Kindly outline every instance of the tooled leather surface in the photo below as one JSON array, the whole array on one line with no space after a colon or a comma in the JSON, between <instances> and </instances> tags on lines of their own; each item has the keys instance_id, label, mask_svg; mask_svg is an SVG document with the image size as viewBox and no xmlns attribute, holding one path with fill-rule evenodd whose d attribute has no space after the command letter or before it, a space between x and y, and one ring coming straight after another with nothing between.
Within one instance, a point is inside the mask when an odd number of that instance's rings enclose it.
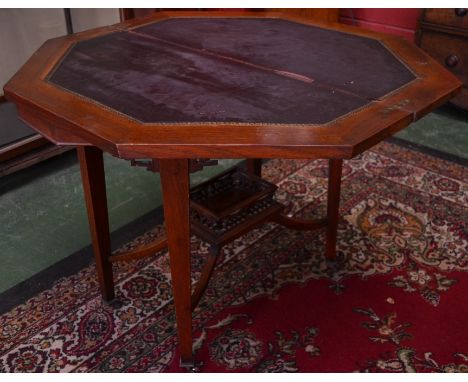
<instances>
[{"instance_id":1,"label":"tooled leather surface","mask_svg":"<svg viewBox=\"0 0 468 382\"><path fill-rule=\"evenodd\" d=\"M413 80L415 76L378 41L353 35L276 19L183 18L161 21L129 31L118 32L76 43L50 75L49 82L99 103L144 123L176 123L225 122L294 124L324 124L364 106Z\"/></svg>"}]
</instances>

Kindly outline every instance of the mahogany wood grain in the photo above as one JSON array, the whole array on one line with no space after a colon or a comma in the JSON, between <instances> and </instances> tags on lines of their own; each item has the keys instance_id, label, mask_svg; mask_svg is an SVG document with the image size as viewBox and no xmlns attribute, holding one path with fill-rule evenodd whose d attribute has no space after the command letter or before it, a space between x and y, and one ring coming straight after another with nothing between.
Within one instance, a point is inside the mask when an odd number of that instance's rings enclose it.
<instances>
[{"instance_id":1,"label":"mahogany wood grain","mask_svg":"<svg viewBox=\"0 0 468 382\"><path fill-rule=\"evenodd\" d=\"M202 17L239 18L274 18L342 33L347 37L357 36L373 39L372 46L383 49L401 63L404 73L411 72L411 81L385 95L367 98L365 105L324 124L260 123L241 122L185 123L143 123L87 97L76 94L47 80L56 67L75 44L112 33L137 34L134 29L170 18L200 18L200 12L157 13L151 16L47 41L3 88L6 98L16 104L21 119L56 144L79 146L79 156L92 239L103 297L108 300L113 298L112 266L110 256L109 231L102 150L123 159L159 159L161 177L177 326L180 344L181 365L193 368L192 339L190 256L189 190L189 158L248 158L247 167L251 173L259 175L262 167L258 158L329 159L328 203L326 220L308 221L279 217L277 221L287 226L298 229L320 228L327 222L326 256L331 259L335 258L343 159L351 158L412 123L451 98L461 89L461 82L440 64L412 44L402 39L337 23L312 20L305 16L270 12L204 12ZM138 258L161 246L142 248L121 255L120 259ZM250 226L244 223L220 241L231 239L245 232ZM258 223L268 220L273 215L268 211L257 216ZM212 272L215 262L212 258L207 266L203 281ZM193 301L197 300L206 284L200 284ZM282 206L277 206L275 213L280 213Z\"/></svg>"},{"instance_id":2,"label":"mahogany wood grain","mask_svg":"<svg viewBox=\"0 0 468 382\"><path fill-rule=\"evenodd\" d=\"M80 165L84 194L87 208L88 218L99 283L100 283L102 296L104 300L109 301L114 298L114 286L112 265L109 260L111 252L107 204L105 179L103 158L103 154L100 149L93 147L79 147L77 148Z\"/></svg>"},{"instance_id":3,"label":"mahogany wood grain","mask_svg":"<svg viewBox=\"0 0 468 382\"><path fill-rule=\"evenodd\" d=\"M319 21L332 22L338 22L340 12L339 8L273 8L269 11L280 12L286 15L295 15Z\"/></svg>"},{"instance_id":4,"label":"mahogany wood grain","mask_svg":"<svg viewBox=\"0 0 468 382\"><path fill-rule=\"evenodd\" d=\"M38 134L33 135L25 138L20 141L0 147L0 163L7 161L19 156L26 154L26 153L45 145L50 144L50 142L42 136Z\"/></svg>"},{"instance_id":5,"label":"mahogany wood grain","mask_svg":"<svg viewBox=\"0 0 468 382\"><path fill-rule=\"evenodd\" d=\"M8 160L4 161L0 160L0 178L4 176L8 175L26 168L52 157L57 156L68 151L73 150L73 147L69 146L57 146L52 144L49 144L33 149L32 150ZM8 156L11 154L7 152Z\"/></svg>"},{"instance_id":6,"label":"mahogany wood grain","mask_svg":"<svg viewBox=\"0 0 468 382\"><path fill-rule=\"evenodd\" d=\"M327 258L332 260L336 258L336 248L337 230L339 219L339 205L340 201L341 179L343 160L339 159L330 159L329 164L328 191L327 202L327 220L326 243L326 251L325 253Z\"/></svg>"},{"instance_id":7,"label":"mahogany wood grain","mask_svg":"<svg viewBox=\"0 0 468 382\"><path fill-rule=\"evenodd\" d=\"M262 171L262 160L260 159L247 159L246 162L246 168L248 172L259 177L261 177Z\"/></svg>"},{"instance_id":8,"label":"mahogany wood grain","mask_svg":"<svg viewBox=\"0 0 468 382\"><path fill-rule=\"evenodd\" d=\"M468 28L467 31L467 36L463 37L459 36L454 36L429 30L424 32L421 38L421 47L429 52L435 59L449 70L460 78L465 80L466 86L468 86Z\"/></svg>"},{"instance_id":9,"label":"mahogany wood grain","mask_svg":"<svg viewBox=\"0 0 468 382\"><path fill-rule=\"evenodd\" d=\"M232 241L250 231L254 228L262 224L273 220L271 217L279 213L283 210L283 206L279 204L275 204L248 219L222 235L209 233L202 229L194 222L192 229L195 234L207 242L220 247Z\"/></svg>"},{"instance_id":10,"label":"mahogany wood grain","mask_svg":"<svg viewBox=\"0 0 468 382\"><path fill-rule=\"evenodd\" d=\"M468 110L468 59L467 55L468 49L468 9L439 9L433 9L429 8L423 10L419 23L416 41L418 45L459 78L463 82L464 86L461 92L449 101L462 109Z\"/></svg>"},{"instance_id":11,"label":"mahogany wood grain","mask_svg":"<svg viewBox=\"0 0 468 382\"><path fill-rule=\"evenodd\" d=\"M423 14L424 13L422 18L424 22L433 24L434 26L441 25L449 27L455 29L464 29L468 31L468 13L467 9L462 9L450 8L446 9L440 8L428 8L423 10Z\"/></svg>"},{"instance_id":12,"label":"mahogany wood grain","mask_svg":"<svg viewBox=\"0 0 468 382\"><path fill-rule=\"evenodd\" d=\"M0 147L0 177L10 174L33 165L67 150L67 149L60 150L40 134L34 133L34 134ZM4 103L7 101L6 97L2 94L0 97L0 103ZM9 127L3 126L0 128L7 128Z\"/></svg>"},{"instance_id":13,"label":"mahogany wood grain","mask_svg":"<svg viewBox=\"0 0 468 382\"><path fill-rule=\"evenodd\" d=\"M401 39L340 24L315 21L299 16L274 13L246 12L203 12L207 17L268 17L279 18L379 40L403 61L418 78L401 89L373 102L369 105L331 123L323 125L275 125L223 124L197 125L195 135L193 126L175 124L153 125L142 125L134 120L56 87L44 80L63 55L75 42L118 31L124 31L171 17L181 18L200 17L198 12L187 12L167 13L162 12L147 18L131 20L117 25L47 41L5 87L5 95L23 109L22 118L40 132L47 129L35 125L34 113L47 114L50 138L56 143L65 144L76 143L76 137L124 159L147 158L179 158L182 151L188 158L276 158L351 158L382 139L409 125L413 121L449 99L461 88L460 82L452 75L428 56L423 54L410 43ZM66 134L73 134L69 140Z\"/></svg>"},{"instance_id":14,"label":"mahogany wood grain","mask_svg":"<svg viewBox=\"0 0 468 382\"><path fill-rule=\"evenodd\" d=\"M205 215L217 219L224 218L231 215L237 211L247 208L259 200L268 195L272 195L276 190L277 186L258 177L250 175L248 171L247 172L241 171L237 168L231 168L197 185L191 189L191 207ZM223 191L219 191L220 185L223 185Z\"/></svg>"},{"instance_id":15,"label":"mahogany wood grain","mask_svg":"<svg viewBox=\"0 0 468 382\"><path fill-rule=\"evenodd\" d=\"M192 352L191 279L190 252L189 193L189 159L180 159L174 160L160 159L160 172L163 195L163 203L169 253L173 294L176 314L177 328L180 343L181 367L194 367Z\"/></svg>"}]
</instances>

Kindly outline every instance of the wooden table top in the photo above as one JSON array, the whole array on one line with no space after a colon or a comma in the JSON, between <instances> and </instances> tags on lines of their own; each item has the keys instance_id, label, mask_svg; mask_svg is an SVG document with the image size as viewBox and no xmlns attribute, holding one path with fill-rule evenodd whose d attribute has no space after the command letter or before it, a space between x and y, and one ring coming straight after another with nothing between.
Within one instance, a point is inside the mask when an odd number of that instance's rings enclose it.
<instances>
[{"instance_id":1,"label":"wooden table top","mask_svg":"<svg viewBox=\"0 0 468 382\"><path fill-rule=\"evenodd\" d=\"M350 158L406 126L453 96L462 86L455 77L414 45L401 39L334 23L316 23L294 16L266 13L212 13L207 14L177 12L119 24L49 41L40 48L5 87L5 96L17 104L20 116L34 128L58 144L94 145L123 158L283 157L298 158Z\"/></svg>"}]
</instances>

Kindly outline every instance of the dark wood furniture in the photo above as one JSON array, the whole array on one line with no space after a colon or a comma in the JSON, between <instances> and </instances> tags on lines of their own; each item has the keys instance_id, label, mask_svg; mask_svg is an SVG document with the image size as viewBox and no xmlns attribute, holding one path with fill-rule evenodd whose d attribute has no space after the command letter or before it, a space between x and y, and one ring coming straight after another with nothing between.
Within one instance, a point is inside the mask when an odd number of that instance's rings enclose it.
<instances>
[{"instance_id":1,"label":"dark wood furniture","mask_svg":"<svg viewBox=\"0 0 468 382\"><path fill-rule=\"evenodd\" d=\"M414 45L401 39L335 23L315 22L298 16L273 13L210 13L208 18L196 13L159 14L146 18L48 41L5 86L6 97L17 105L21 118L57 144L78 146L85 195L98 273L104 299L109 300L114 296L112 262L144 256L166 246L166 240L111 257L102 151L160 172L178 332L182 366L193 366L191 323L192 293L190 273L190 220L189 171L210 163L209 158L329 158L329 187L326 219L312 222L288 218L277 211L268 217L297 229L316 228L326 225L325 254L331 259L335 258L342 164L344 159L350 159L418 119L451 98L462 86L458 79ZM242 208L262 198L253 192L238 200ZM225 206L215 211L203 211L221 219L230 215ZM251 172L260 172L259 161L251 161L248 166ZM268 190L260 195L272 195Z\"/></svg>"},{"instance_id":2,"label":"dark wood furniture","mask_svg":"<svg viewBox=\"0 0 468 382\"><path fill-rule=\"evenodd\" d=\"M7 175L65 151L70 148L65 147L59 148L39 134L25 126L17 117L13 105L7 103L5 97L0 95L0 129L4 129L0 135L0 177Z\"/></svg>"},{"instance_id":3,"label":"dark wood furniture","mask_svg":"<svg viewBox=\"0 0 468 382\"><path fill-rule=\"evenodd\" d=\"M193 188L190 193L190 220L192 232L210 245L208 258L192 294L192 310L196 307L207 285L222 247L232 241L265 222L275 222L295 230L311 230L332 226L327 219L308 220L293 218L284 214L284 206L273 198L277 187L254 174L235 168L225 172ZM327 235L329 246L327 255L331 260L334 256L336 236L332 236L336 228ZM338 219L332 214L338 211L337 204L331 207L333 211L327 215L332 222ZM339 191L334 192L336 188L331 189L330 194L338 201Z\"/></svg>"},{"instance_id":4,"label":"dark wood furniture","mask_svg":"<svg viewBox=\"0 0 468 382\"><path fill-rule=\"evenodd\" d=\"M417 44L458 77L463 83L463 88L459 95L453 98L450 102L463 109L468 110L468 8L441 9L437 8L433 9L424 9L422 13L417 34Z\"/></svg>"},{"instance_id":5,"label":"dark wood furniture","mask_svg":"<svg viewBox=\"0 0 468 382\"><path fill-rule=\"evenodd\" d=\"M271 9L266 9L264 10L275 12L280 12L286 14L293 15L306 18L313 20L327 22L338 22L339 18L340 8L273 8Z\"/></svg>"},{"instance_id":6,"label":"dark wood furniture","mask_svg":"<svg viewBox=\"0 0 468 382\"><path fill-rule=\"evenodd\" d=\"M71 147L58 147L42 136L34 131L29 132L24 130L24 126L20 124L12 122L17 122L13 110L8 116L8 120L2 118L0 122L7 124L0 126L3 129L9 129L12 124L17 130L20 125L20 136L6 142L0 141L0 178L50 158L61 154L74 148ZM64 8L64 16L68 34L73 34L71 19L70 9ZM5 97L2 93L0 96L0 105L7 102Z\"/></svg>"}]
</instances>

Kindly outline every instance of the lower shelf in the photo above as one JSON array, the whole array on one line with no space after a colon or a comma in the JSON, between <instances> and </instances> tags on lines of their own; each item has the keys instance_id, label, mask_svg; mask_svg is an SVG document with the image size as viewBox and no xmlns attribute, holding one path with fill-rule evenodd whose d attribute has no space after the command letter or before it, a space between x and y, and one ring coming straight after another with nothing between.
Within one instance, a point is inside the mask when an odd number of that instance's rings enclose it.
<instances>
[{"instance_id":1,"label":"lower shelf","mask_svg":"<svg viewBox=\"0 0 468 382\"><path fill-rule=\"evenodd\" d=\"M220 246L224 245L266 221L271 221L283 211L284 206L273 199L276 186L256 176L235 168L228 171L194 188L191 192L191 206L190 215L192 232L211 245Z\"/></svg>"}]
</instances>

